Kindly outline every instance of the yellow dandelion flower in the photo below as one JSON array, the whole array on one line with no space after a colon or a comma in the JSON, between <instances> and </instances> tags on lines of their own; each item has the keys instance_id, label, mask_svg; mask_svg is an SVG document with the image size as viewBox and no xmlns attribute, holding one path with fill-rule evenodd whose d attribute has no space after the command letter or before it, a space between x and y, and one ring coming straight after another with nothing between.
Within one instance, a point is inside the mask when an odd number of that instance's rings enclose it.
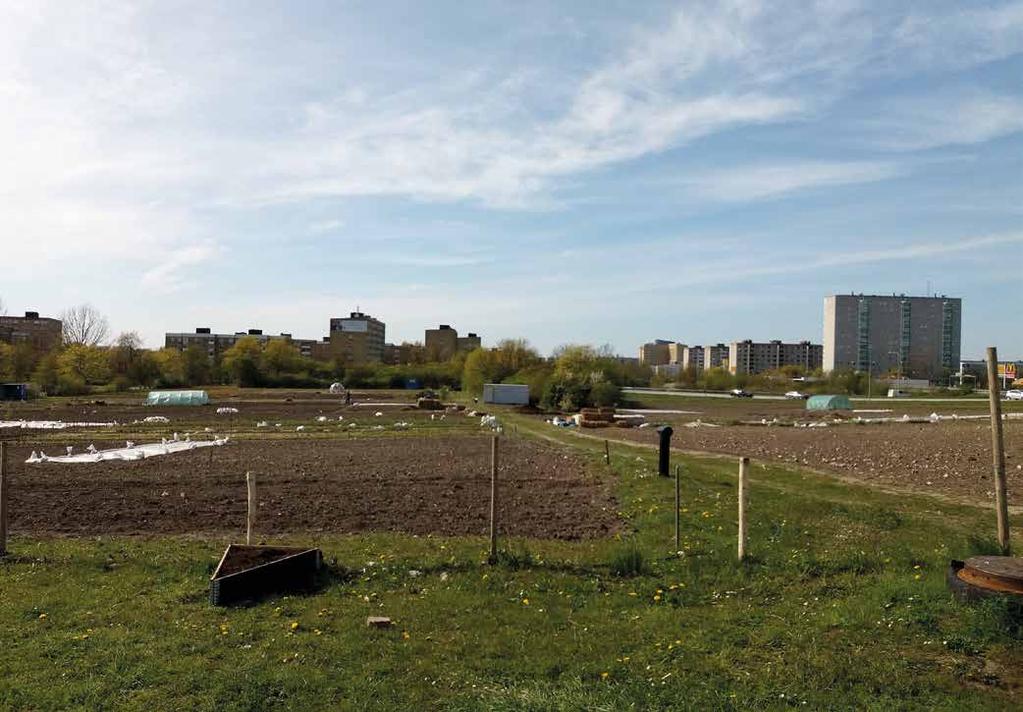
<instances>
[{"instance_id":1,"label":"yellow dandelion flower","mask_svg":"<svg viewBox=\"0 0 1023 712\"><path fill-rule=\"evenodd\" d=\"M659 602L661 599L661 595L656 595L652 598L655 602Z\"/></svg>"},{"instance_id":2,"label":"yellow dandelion flower","mask_svg":"<svg viewBox=\"0 0 1023 712\"><path fill-rule=\"evenodd\" d=\"M402 637L405 641L410 639L410 635L408 631L403 631L402 633Z\"/></svg>"},{"instance_id":3,"label":"yellow dandelion flower","mask_svg":"<svg viewBox=\"0 0 1023 712\"><path fill-rule=\"evenodd\" d=\"M600 675L602 680L606 680L609 676L609 672L605 671L602 671Z\"/></svg>"},{"instance_id":4,"label":"yellow dandelion flower","mask_svg":"<svg viewBox=\"0 0 1023 712\"><path fill-rule=\"evenodd\" d=\"M41 620L44 620L48 618L48 614L44 613L40 613L38 617L40 621Z\"/></svg>"},{"instance_id":5,"label":"yellow dandelion flower","mask_svg":"<svg viewBox=\"0 0 1023 712\"><path fill-rule=\"evenodd\" d=\"M290 625L290 630L295 630L299 628L299 623L296 621L292 621Z\"/></svg>"},{"instance_id":6,"label":"yellow dandelion flower","mask_svg":"<svg viewBox=\"0 0 1023 712\"><path fill-rule=\"evenodd\" d=\"M527 598L523 598L521 602L523 603L521 604L528 606L529 604L529 599Z\"/></svg>"}]
</instances>

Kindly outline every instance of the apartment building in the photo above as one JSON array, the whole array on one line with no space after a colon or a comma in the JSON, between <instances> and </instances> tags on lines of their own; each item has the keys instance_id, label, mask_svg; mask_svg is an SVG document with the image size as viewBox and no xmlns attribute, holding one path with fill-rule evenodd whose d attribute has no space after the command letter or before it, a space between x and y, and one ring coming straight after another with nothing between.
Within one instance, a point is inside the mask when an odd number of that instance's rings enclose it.
<instances>
[{"instance_id":1,"label":"apartment building","mask_svg":"<svg viewBox=\"0 0 1023 712\"><path fill-rule=\"evenodd\" d=\"M779 340L774 340L767 342L755 342L751 340L730 343L728 362L730 372L734 374L755 374L779 369L785 366L797 366L809 371L820 369L823 361L823 345L803 341L795 343L785 343Z\"/></svg>"},{"instance_id":2,"label":"apartment building","mask_svg":"<svg viewBox=\"0 0 1023 712\"><path fill-rule=\"evenodd\" d=\"M59 319L40 317L39 313L34 311L26 311L22 317L12 316L0 316L0 342L11 344L27 343L39 350L48 351L60 344L62 340L62 323Z\"/></svg>"},{"instance_id":3,"label":"apartment building","mask_svg":"<svg viewBox=\"0 0 1023 712\"><path fill-rule=\"evenodd\" d=\"M825 371L846 368L877 373L891 373L902 377L942 381L951 375L960 363L962 299L943 296L927 296L843 294L826 297L824 303L823 367Z\"/></svg>"}]
</instances>

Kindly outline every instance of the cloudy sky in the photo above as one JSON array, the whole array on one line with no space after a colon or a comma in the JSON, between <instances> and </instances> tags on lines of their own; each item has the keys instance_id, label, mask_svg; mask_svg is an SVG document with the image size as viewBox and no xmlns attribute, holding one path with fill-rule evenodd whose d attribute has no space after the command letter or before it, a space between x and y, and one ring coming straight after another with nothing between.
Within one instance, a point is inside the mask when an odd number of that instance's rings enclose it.
<instances>
[{"instance_id":1,"label":"cloudy sky","mask_svg":"<svg viewBox=\"0 0 1023 712\"><path fill-rule=\"evenodd\" d=\"M328 319L359 307L387 322L388 340L421 339L424 326L444 322L485 337L525 336L545 351L565 342L611 343L624 353L657 336L696 344L748 338L821 339L822 297L834 292L937 292L964 297L964 357L997 343L1005 355L1023 357L1023 331L1016 327L1023 286L1023 2L692 1L512 2L123 2L0 0L0 295L10 313L33 309L49 314L86 300L107 314L116 330L136 330L154 346L168 330L260 328L315 339L326 333Z\"/></svg>"}]
</instances>

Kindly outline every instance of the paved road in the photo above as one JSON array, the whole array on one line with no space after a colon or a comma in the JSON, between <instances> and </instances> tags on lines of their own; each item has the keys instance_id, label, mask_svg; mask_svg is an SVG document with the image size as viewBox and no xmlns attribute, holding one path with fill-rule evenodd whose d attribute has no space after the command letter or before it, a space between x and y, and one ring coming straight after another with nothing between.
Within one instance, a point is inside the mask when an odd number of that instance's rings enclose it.
<instances>
[{"instance_id":1,"label":"paved road","mask_svg":"<svg viewBox=\"0 0 1023 712\"><path fill-rule=\"evenodd\" d=\"M988 398L966 398L962 397L946 398L899 398L875 397L870 399L863 397L857 397L850 400L861 403L886 403L890 404L906 402L947 403L987 403ZM685 390L675 390L644 388L627 388L621 390L626 393L701 398L733 398L730 394L723 392L712 392ZM785 400L785 396L770 394L754 394L754 398L760 400Z\"/></svg>"}]
</instances>

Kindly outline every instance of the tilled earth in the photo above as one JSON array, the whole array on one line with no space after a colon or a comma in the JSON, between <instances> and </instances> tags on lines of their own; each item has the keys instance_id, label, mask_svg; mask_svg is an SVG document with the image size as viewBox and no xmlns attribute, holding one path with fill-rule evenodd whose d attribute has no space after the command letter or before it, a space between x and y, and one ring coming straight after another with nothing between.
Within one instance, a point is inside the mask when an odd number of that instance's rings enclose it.
<instances>
[{"instance_id":1,"label":"tilled earth","mask_svg":"<svg viewBox=\"0 0 1023 712\"><path fill-rule=\"evenodd\" d=\"M673 427L672 447L676 449L748 456L753 458L768 459L834 472L872 483L971 498L994 499L990 426L986 421L931 424L835 425L825 428L803 428L770 426ZM1010 494L1023 491L1023 422L1010 420L1004 423L1007 481ZM585 431L603 437L613 437L654 444L659 441L655 428L617 429Z\"/></svg>"},{"instance_id":2,"label":"tilled earth","mask_svg":"<svg viewBox=\"0 0 1023 712\"><path fill-rule=\"evenodd\" d=\"M26 438L11 447L10 522L13 532L91 534L139 534L244 531L246 515L246 471L257 473L258 533L399 531L416 534L481 535L488 530L490 439L476 435L339 440L254 440L233 442L221 448L193 451L139 461L72 464L23 464L27 456L40 445ZM501 440L499 479L499 520L503 535L571 539L607 536L618 528L610 485L577 459L547 445L506 437ZM95 441L101 449L124 443Z\"/></svg>"}]
</instances>

